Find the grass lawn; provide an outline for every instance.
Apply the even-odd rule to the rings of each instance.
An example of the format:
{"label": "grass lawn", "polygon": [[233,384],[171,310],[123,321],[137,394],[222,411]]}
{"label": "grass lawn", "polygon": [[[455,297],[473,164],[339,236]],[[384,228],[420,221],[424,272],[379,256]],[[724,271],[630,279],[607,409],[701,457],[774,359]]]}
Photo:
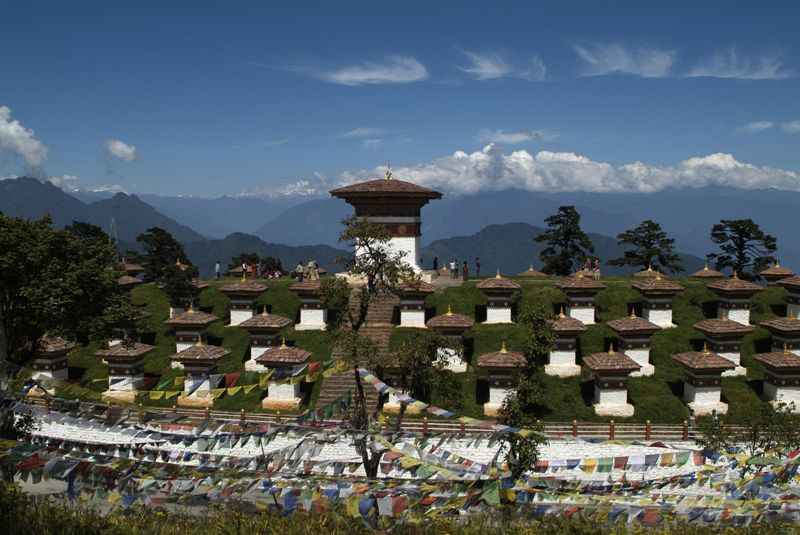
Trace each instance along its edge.
{"label": "grass lawn", "polygon": [[[656,369],[655,376],[629,379],[629,400],[637,409],[630,421],[651,421],[655,423],[679,423],[690,415],[681,398],[683,371],[670,358],[671,354],[702,348],[702,336],[691,327],[694,323],[715,313],[716,298],[700,281],[681,279],[686,289],[673,303],[673,320],[678,327],[661,331],[652,337],[651,360]],[[163,322],[167,319],[169,307],[165,296],[154,284],[145,284],[133,290],[133,302],[149,311],[145,341],[157,347],[146,359],[145,372],[158,382],[183,373],[169,367],[169,358],[175,351],[174,338]],[[755,353],[769,351],[769,333],[758,326],[744,339],[741,362],[748,370],[747,377],[723,379],[723,400],[729,403],[729,416],[732,421],[745,421],[758,405],[764,369],[752,358]],[[608,349],[615,337],[604,322],[629,315],[632,306],[639,306],[642,297],[630,287],[630,278],[607,278],[602,281],[609,287],[598,294],[596,301],[599,323],[590,327],[579,339],[579,357]],[[220,320],[209,327],[209,342],[227,347],[231,353],[219,363],[219,373],[242,372],[249,353],[249,336],[243,329],[225,326],[228,315],[228,300],[217,288],[228,281],[214,281],[200,294],[199,307],[218,316]],[[545,419],[555,421],[604,421],[608,419],[595,416],[590,403],[592,385],[589,376],[567,379],[543,377],[547,394]],[[107,384],[107,368],[94,354],[100,343],[95,342],[72,351],[70,357],[71,385],[59,395],[97,400]],[[468,361],[483,353],[497,351],[504,340],[510,350],[522,350],[525,339],[524,329],[518,325],[488,325],[477,323],[467,334]],[[471,280],[458,287],[447,288],[430,296],[426,302],[431,314],[443,314],[450,305],[455,312],[475,317],[480,321],[485,315],[486,299]],[[288,289],[292,279],[268,280],[269,289],[257,300],[257,306],[298,321],[300,302]],[[462,398],[459,413],[476,417],[482,417],[482,404],[488,394],[485,380],[471,364],[467,372],[457,376]],[[523,290],[514,308],[541,301],[557,311],[566,298],[550,281],[519,278]],[[284,334],[288,342],[310,351],[314,360],[327,360],[332,352],[329,333],[313,331],[295,331],[290,328]],[[769,287],[754,298],[751,315],[753,325],[769,317],[785,314],[785,290]],[[263,391],[256,389],[249,394],[223,395],[214,405],[219,409],[259,411]],[[318,382],[303,386],[310,389],[310,406],[316,402],[320,386]],[[242,373],[237,385],[257,383],[257,374]],[[145,397],[144,405],[171,406],[174,400],[151,400]],[[391,343],[396,344],[409,329],[396,328]],[[432,403],[449,408],[434,392]]]}

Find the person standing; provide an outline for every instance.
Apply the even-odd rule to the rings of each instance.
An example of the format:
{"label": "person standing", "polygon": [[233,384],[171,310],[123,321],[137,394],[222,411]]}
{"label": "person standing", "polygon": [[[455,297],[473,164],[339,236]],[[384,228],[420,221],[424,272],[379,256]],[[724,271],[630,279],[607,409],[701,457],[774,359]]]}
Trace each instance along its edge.
{"label": "person standing", "polygon": [[215,276],[218,281],[221,277],[221,265],[219,260],[217,260],[215,264]]}
{"label": "person standing", "polygon": [[594,265],[593,274],[594,280],[598,280],[599,281],[601,276],[600,269],[600,262],[599,257],[595,257],[594,261]]}
{"label": "person standing", "polygon": [[301,259],[301,261],[299,261],[295,269],[295,275],[297,282],[303,282],[304,276],[304,268],[303,264]]}
{"label": "person standing", "polygon": [[475,258],[476,277],[479,278],[480,278],[481,265],[480,258],[478,257]]}
{"label": "person standing", "polygon": [[465,259],[463,262],[462,271],[462,277],[465,282],[469,279],[469,270],[468,263]]}
{"label": "person standing", "polygon": [[434,256],[433,261],[432,268],[433,266],[433,271],[438,272],[439,264],[438,256]]}

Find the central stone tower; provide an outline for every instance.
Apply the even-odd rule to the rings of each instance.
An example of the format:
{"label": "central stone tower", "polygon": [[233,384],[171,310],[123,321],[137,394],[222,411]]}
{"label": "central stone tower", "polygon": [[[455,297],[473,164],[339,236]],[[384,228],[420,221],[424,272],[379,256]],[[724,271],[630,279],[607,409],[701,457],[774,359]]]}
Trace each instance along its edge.
{"label": "central stone tower", "polygon": [[421,235],[421,208],[431,200],[441,199],[442,193],[405,181],[394,179],[390,171],[386,171],[386,178],[357,183],[332,190],[329,194],[343,200],[354,207],[356,216],[365,218],[371,222],[384,225],[392,236],[389,246],[394,251],[404,253],[404,259],[415,272],[421,271],[419,251]]}

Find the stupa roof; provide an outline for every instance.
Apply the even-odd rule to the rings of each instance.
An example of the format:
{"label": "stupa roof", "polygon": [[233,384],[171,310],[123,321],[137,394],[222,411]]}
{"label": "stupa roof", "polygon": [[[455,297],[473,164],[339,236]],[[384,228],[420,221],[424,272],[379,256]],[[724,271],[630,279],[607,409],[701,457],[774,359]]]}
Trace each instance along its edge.
{"label": "stupa roof", "polygon": [[118,358],[120,359],[141,357],[154,349],[154,346],[137,342],[133,344],[128,344],[124,343],[119,343],[109,348],[98,350],[95,355],[102,358],[111,359]]}
{"label": "stupa roof", "polygon": [[267,285],[252,281],[242,280],[235,282],[226,284],[219,288],[220,292],[227,294],[260,294],[267,290]]}
{"label": "stupa roof", "polygon": [[519,352],[514,352],[508,351],[504,341],[500,350],[496,352],[488,353],[480,355],[477,360],[477,367],[484,368],[521,368],[525,366],[527,362],[523,354]]}
{"label": "stupa roof", "polygon": [[584,323],[577,319],[565,315],[562,307],[562,309],[558,316],[553,320],[548,321],[553,332],[557,334],[566,334],[571,333],[578,334],[587,330],[587,328]]}
{"label": "stupa roof", "polygon": [[288,289],[293,292],[308,293],[315,293],[320,291],[321,285],[320,280],[309,280],[311,281],[296,282],[290,285]]}
{"label": "stupa roof", "polygon": [[649,266],[645,269],[640,271],[633,274],[633,277],[638,278],[653,278],[658,276],[659,272],[653,269],[652,266]]}
{"label": "stupa roof", "polygon": [[632,314],[631,316],[613,320],[607,322],[607,326],[619,334],[628,334],[633,333],[652,334],[662,329],[659,326],[645,319]]}
{"label": "stupa roof", "polygon": [[709,268],[707,263],[704,268],[690,275],[690,277],[697,278],[713,279],[720,278],[726,278],[725,274],[719,271]]}
{"label": "stupa roof", "polygon": [[119,269],[128,273],[140,273],[144,271],[144,267],[138,264],[125,262],[119,263]]}
{"label": "stupa roof", "polygon": [[267,313],[266,310],[260,314],[255,315],[239,324],[239,327],[246,329],[250,328],[255,329],[270,329],[279,330],[289,326],[294,322],[290,319],[280,315]]}
{"label": "stupa roof", "polygon": [[762,353],[754,355],[755,360],[759,361],[768,368],[790,370],[800,370],[800,357],[785,348],[783,351],[775,352]]}
{"label": "stupa roof", "polygon": [[655,295],[656,294],[673,295],[684,291],[684,287],[676,281],[665,278],[656,272],[656,277],[648,277],[633,281],[631,285],[633,288],[645,294]]}
{"label": "stupa roof", "polygon": [[531,264],[528,269],[518,274],[518,276],[523,277],[541,278],[545,278],[549,277],[549,275],[538,270],[534,269]]}
{"label": "stupa roof", "polygon": [[261,364],[283,364],[290,365],[301,364],[307,361],[310,357],[311,353],[301,348],[292,346],[287,346],[284,341],[280,347],[269,349],[255,360]]}
{"label": "stupa roof", "polygon": [[483,290],[500,290],[515,291],[521,288],[519,284],[510,279],[504,278],[498,271],[495,277],[484,279],[476,284],[476,288]]}
{"label": "stupa roof", "polygon": [[421,280],[415,281],[408,281],[404,282],[399,285],[399,289],[401,293],[412,294],[431,294],[435,292],[435,288],[433,285]]}
{"label": "stupa roof", "polygon": [[434,329],[461,329],[465,330],[471,328],[474,324],[473,318],[465,315],[453,313],[450,307],[448,305],[448,311],[444,314],[438,315],[430,319],[427,323],[427,327]]}
{"label": "stupa roof", "polygon": [[609,351],[591,354],[583,359],[583,364],[592,371],[597,372],[618,372],[626,374],[635,371],[640,370],[641,366],[632,359],[623,353],[617,352],[612,346]]}
{"label": "stupa roof", "polygon": [[730,370],[735,368],[735,364],[731,361],[707,350],[702,351],[686,352],[672,355],[672,359],[688,369],[693,370],[718,371]]}
{"label": "stupa roof", "polygon": [[442,193],[409,182],[393,178],[390,172],[387,172],[386,178],[380,179],[376,179],[344,186],[330,191],[332,196],[344,199],[351,199],[367,197],[414,197],[424,199],[438,199],[442,197]]}
{"label": "stupa roof", "polygon": [[75,344],[57,336],[44,336],[39,341],[36,348],[36,354],[41,355],[55,353],[67,352],[74,348]]}
{"label": "stupa roof", "polygon": [[754,330],[752,326],[742,324],[732,320],[724,319],[703,319],[692,326],[699,331],[709,335],[746,335]]}
{"label": "stupa roof", "polygon": [[207,361],[212,362],[217,361],[230,354],[229,350],[221,346],[207,345],[202,343],[198,343],[182,351],[171,356],[171,360],[179,362],[200,362]]}
{"label": "stupa roof", "polygon": [[557,287],[563,290],[596,290],[598,291],[607,288],[606,285],[587,276],[580,271],[573,276],[563,278],[556,283]]}
{"label": "stupa roof", "polygon": [[121,275],[117,280],[117,285],[124,287],[134,286],[142,283],[141,279],[127,275]]}
{"label": "stupa roof", "polygon": [[760,286],[754,283],[741,279],[734,273],[733,277],[715,281],[707,284],[707,288],[715,292],[733,294],[751,295],[756,292],[763,290],[762,286]]}
{"label": "stupa roof", "polygon": [[773,332],[789,334],[787,333],[800,333],[800,319],[792,317],[778,317],[760,322],[759,325]]}
{"label": "stupa roof", "polygon": [[195,288],[199,290],[202,290],[209,287],[211,285],[208,283],[203,281],[198,278],[194,279],[193,279],[192,283]]}
{"label": "stupa roof", "polygon": [[789,268],[781,266],[777,261],[774,265],[760,272],[759,275],[766,278],[778,278],[776,277],[786,278],[794,276],[794,272]]}
{"label": "stupa roof", "polygon": [[219,319],[217,316],[200,311],[194,310],[191,306],[188,310],[172,318],[165,321],[165,324],[173,326],[184,326],[188,325],[195,326],[207,326]]}
{"label": "stupa roof", "polygon": [[794,276],[785,278],[778,281],[777,284],[793,291],[797,291],[800,290],[800,276]]}

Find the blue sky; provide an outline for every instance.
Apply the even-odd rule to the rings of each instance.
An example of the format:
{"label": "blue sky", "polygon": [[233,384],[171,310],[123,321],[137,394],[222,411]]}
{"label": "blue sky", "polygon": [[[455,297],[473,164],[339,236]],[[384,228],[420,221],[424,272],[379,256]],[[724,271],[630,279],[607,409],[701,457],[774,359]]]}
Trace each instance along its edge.
{"label": "blue sky", "polygon": [[792,2],[732,6],[730,2],[513,2],[479,3],[457,2],[305,2],[279,3],[140,2],[133,4],[42,2],[7,2],[0,18],[0,161],[0,176],[19,174],[32,166],[48,177],[78,177],[68,182],[83,187],[115,183],[128,191],[209,196],[250,191],[270,192],[305,178],[308,188],[370,176],[389,160],[396,174],[456,192],[508,187],[539,189],[644,189],[709,182],[751,187],[800,188],[800,34],[796,30],[800,4]]}

